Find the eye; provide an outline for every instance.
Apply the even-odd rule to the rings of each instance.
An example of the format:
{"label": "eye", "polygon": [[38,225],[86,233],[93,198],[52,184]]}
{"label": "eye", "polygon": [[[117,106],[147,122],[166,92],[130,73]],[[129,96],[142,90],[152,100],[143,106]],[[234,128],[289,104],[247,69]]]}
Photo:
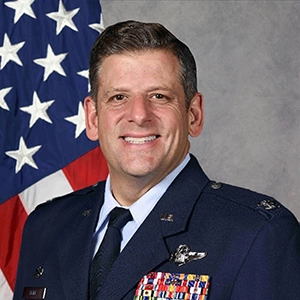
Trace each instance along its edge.
{"label": "eye", "polygon": [[158,93],[153,93],[150,98],[151,98],[153,102],[154,101],[160,104],[166,103],[170,101],[171,99],[169,95]]}
{"label": "eye", "polygon": [[163,99],[166,97],[163,95],[158,93],[153,96],[157,99]]}
{"label": "eye", "polygon": [[113,100],[120,101],[124,100],[125,96],[121,94],[120,94],[113,96],[111,99]]}

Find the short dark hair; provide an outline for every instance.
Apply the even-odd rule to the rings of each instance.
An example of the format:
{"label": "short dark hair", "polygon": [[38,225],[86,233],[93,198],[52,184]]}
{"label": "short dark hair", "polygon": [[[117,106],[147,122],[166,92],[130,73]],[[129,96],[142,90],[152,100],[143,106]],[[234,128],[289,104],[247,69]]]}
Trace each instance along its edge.
{"label": "short dark hair", "polygon": [[91,97],[96,101],[97,97],[101,65],[104,59],[109,56],[115,54],[122,54],[134,51],[151,50],[165,50],[169,51],[178,58],[180,69],[180,80],[184,89],[187,108],[189,105],[191,100],[197,91],[197,82],[196,65],[195,60],[189,48],[162,25],[158,23],[146,23],[135,21],[124,21],[108,27],[102,32],[96,40],[93,46],[90,57],[89,76],[91,87]]}

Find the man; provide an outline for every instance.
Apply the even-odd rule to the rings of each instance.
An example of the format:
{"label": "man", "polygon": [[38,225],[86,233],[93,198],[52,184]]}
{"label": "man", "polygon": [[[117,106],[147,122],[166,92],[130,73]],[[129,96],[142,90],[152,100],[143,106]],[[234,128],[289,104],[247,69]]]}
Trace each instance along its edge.
{"label": "man", "polygon": [[[201,133],[203,122],[202,95],[197,92],[196,68],[193,56],[188,48],[161,25],[129,21],[116,24],[108,28],[97,38],[91,53],[90,68],[91,95],[85,99],[86,131],[90,139],[99,141],[109,167],[109,175],[106,181],[39,206],[29,217],[25,227],[14,299],[90,299],[174,299],[245,300],[249,299],[272,300],[282,299],[293,300],[298,299],[300,294],[300,232],[298,223],[292,214],[274,199],[251,191],[211,181],[204,174],[195,158],[190,154],[188,136],[195,137]],[[113,219],[111,212],[116,206],[125,208],[130,211],[131,218],[122,228],[121,252],[105,270],[100,282],[91,283],[109,259],[102,260],[95,268],[99,246],[105,248],[105,231],[109,232],[109,218]]]}

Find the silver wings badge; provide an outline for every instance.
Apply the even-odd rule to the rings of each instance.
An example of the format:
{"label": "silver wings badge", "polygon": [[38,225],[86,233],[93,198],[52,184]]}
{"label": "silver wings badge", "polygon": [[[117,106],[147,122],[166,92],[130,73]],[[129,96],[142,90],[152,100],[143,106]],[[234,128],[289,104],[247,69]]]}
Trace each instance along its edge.
{"label": "silver wings badge", "polygon": [[176,265],[181,266],[185,264],[194,260],[198,260],[203,258],[208,254],[205,252],[192,252],[189,246],[185,245],[179,245],[177,249],[170,255],[170,261],[174,262]]}

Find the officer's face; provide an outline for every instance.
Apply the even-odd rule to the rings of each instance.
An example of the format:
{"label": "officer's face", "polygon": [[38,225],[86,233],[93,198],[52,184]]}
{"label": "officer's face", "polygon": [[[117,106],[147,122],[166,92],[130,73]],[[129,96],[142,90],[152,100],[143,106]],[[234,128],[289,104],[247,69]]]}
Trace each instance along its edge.
{"label": "officer's face", "polygon": [[101,148],[108,163],[111,179],[120,181],[124,178],[142,178],[148,180],[151,187],[161,180],[181,162],[189,150],[188,134],[195,136],[201,132],[202,124],[202,100],[200,94],[196,94],[192,101],[190,108],[186,110],[184,90],[179,78],[179,64],[177,58],[168,52],[155,50],[121,55],[112,55],[104,59],[101,68],[98,94],[97,96],[98,112],[95,111],[92,98],[88,97],[85,102],[87,125],[87,135],[94,140],[99,138]]}

